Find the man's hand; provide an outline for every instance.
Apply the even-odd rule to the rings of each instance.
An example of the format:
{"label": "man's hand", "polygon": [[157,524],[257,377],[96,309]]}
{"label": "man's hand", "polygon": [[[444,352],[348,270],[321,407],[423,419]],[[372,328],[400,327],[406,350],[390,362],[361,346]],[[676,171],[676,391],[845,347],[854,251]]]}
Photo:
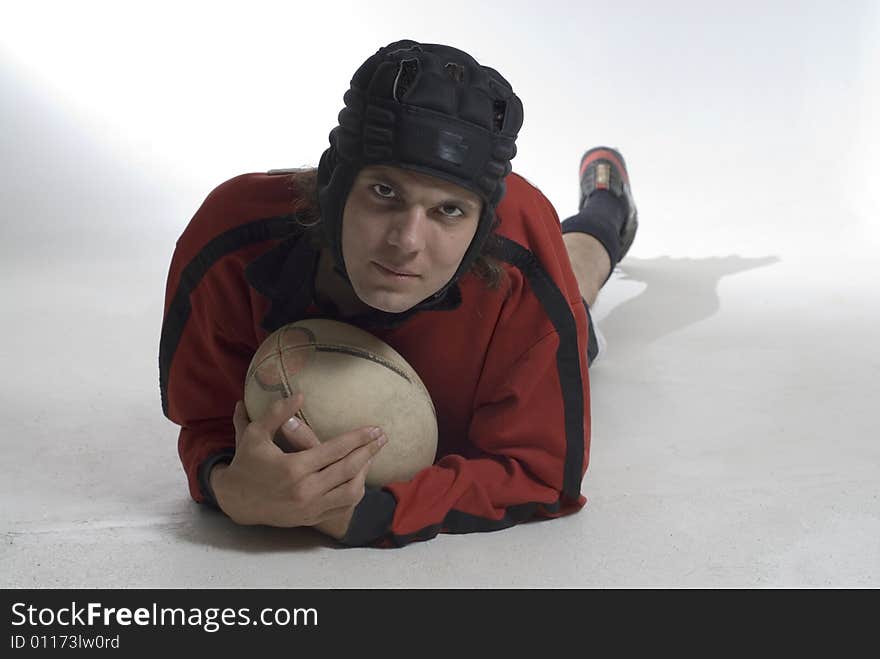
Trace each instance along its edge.
{"label": "man's hand", "polygon": [[[262,418],[249,422],[242,401],[237,402],[233,418],[236,434],[236,453],[231,464],[216,466],[210,474],[211,482],[219,507],[235,522],[246,525],[261,524],[280,527],[313,526],[338,539],[345,535],[354,509],[363,497],[365,479],[371,460],[387,441],[381,429],[370,427],[356,429],[321,443],[309,427],[294,417],[302,406],[303,395],[298,395],[275,402]],[[285,453],[274,440],[279,434],[295,452]],[[294,428],[282,427],[290,418],[299,423]]]}
{"label": "man's hand", "polygon": [[334,517],[332,517],[315,525],[314,528],[337,540],[341,540],[347,533],[356,505],[346,511]]}

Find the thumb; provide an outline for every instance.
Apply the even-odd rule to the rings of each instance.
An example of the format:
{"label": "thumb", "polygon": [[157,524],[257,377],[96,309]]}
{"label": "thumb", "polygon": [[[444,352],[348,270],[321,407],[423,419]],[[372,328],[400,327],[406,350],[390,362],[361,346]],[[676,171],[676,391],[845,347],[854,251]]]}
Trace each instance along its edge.
{"label": "thumb", "polygon": [[286,452],[294,452],[316,447],[321,443],[311,428],[298,416],[295,415],[281,425],[277,434],[275,443]]}
{"label": "thumb", "polygon": [[242,440],[246,428],[250,421],[247,414],[244,403],[241,401],[237,401],[235,405],[233,419],[233,423],[235,431],[235,438],[236,446],[238,446]]}

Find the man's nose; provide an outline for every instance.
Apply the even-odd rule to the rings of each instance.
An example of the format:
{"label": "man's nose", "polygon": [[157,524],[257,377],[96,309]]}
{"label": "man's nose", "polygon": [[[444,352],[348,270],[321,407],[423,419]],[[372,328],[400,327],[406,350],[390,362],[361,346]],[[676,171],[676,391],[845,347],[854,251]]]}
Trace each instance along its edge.
{"label": "man's nose", "polygon": [[425,248],[428,218],[425,209],[419,205],[413,205],[395,214],[388,236],[388,242],[404,252],[418,252]]}

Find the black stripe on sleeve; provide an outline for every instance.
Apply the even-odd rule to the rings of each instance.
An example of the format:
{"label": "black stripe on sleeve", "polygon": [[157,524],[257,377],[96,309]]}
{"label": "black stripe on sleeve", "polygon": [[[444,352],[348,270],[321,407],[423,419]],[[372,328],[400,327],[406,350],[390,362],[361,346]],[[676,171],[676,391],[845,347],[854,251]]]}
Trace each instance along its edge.
{"label": "black stripe on sleeve", "polygon": [[450,511],[445,518],[443,524],[426,527],[412,534],[402,535],[392,535],[392,541],[397,546],[403,546],[412,542],[431,539],[439,533],[445,526],[445,533],[462,534],[477,532],[488,532],[502,530],[534,518],[540,504],[548,513],[554,513],[560,511],[562,501],[558,500],[551,504],[526,503],[507,507],[504,517],[496,520],[481,517],[455,510]]}
{"label": "black stripe on sleeve", "polygon": [[205,275],[214,264],[223,257],[238,250],[247,245],[284,237],[290,234],[293,216],[282,216],[257,220],[226,231],[213,239],[184,267],[176,292],[163,321],[159,349],[159,384],[163,413],[168,416],[167,388],[171,364],[191,312],[190,296]]}
{"label": "black stripe on sleeve", "polygon": [[568,301],[533,253],[514,241],[498,235],[496,255],[516,267],[522,272],[542,305],[559,336],[559,344],[556,355],[556,361],[563,399],[566,452],[563,483],[563,495],[576,499],[580,494],[585,414],[583,395],[583,379],[579,352],[576,322]]}

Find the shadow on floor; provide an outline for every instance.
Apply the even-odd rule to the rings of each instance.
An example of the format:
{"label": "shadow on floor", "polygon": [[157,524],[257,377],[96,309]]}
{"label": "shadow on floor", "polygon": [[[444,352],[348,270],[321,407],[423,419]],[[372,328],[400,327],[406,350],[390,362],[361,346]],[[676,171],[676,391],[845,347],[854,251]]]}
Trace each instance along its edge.
{"label": "shadow on floor", "polygon": [[181,541],[249,554],[260,554],[276,552],[307,551],[330,548],[342,547],[332,539],[308,527],[288,528],[280,528],[265,526],[240,526],[218,511],[199,505],[192,522],[174,527],[171,532]]}
{"label": "shadow on floor", "polygon": [[617,346],[648,344],[674,332],[713,316],[720,308],[718,285],[723,277],[778,263],[780,259],[775,256],[752,258],[730,255],[725,257],[691,258],[675,258],[666,256],[650,259],[628,258],[617,267],[623,275],[622,280],[642,282],[647,286],[641,293],[614,308],[598,324],[604,335]]}

